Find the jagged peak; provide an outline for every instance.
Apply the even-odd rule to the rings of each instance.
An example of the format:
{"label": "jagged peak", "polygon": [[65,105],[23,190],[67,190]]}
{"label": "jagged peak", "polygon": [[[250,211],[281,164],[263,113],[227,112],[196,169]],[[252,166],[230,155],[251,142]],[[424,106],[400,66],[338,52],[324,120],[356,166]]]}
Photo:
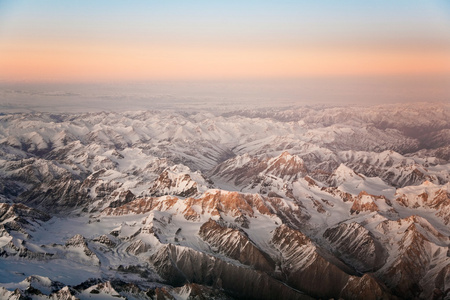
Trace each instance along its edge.
{"label": "jagged peak", "polygon": [[418,208],[419,207],[428,207],[437,209],[441,209],[445,206],[449,206],[450,204],[449,183],[442,185],[438,185],[434,183],[428,181],[418,186],[410,186],[402,188],[397,190],[395,194],[397,202],[406,207]]}
{"label": "jagged peak", "polygon": [[66,246],[86,246],[86,239],[80,234],[76,234],[66,242]]}
{"label": "jagged peak", "polygon": [[358,214],[361,212],[367,211],[372,212],[376,212],[380,211],[378,206],[374,200],[375,200],[373,196],[363,191],[362,191],[354,201],[352,206],[350,210],[351,214],[355,213]]}
{"label": "jagged peak", "polygon": [[411,215],[404,218],[400,218],[396,220],[386,220],[381,222],[376,228],[381,232],[385,234],[389,232],[396,232],[397,234],[401,234],[410,231],[415,233],[416,232],[426,240],[431,241],[438,244],[447,245],[449,240],[449,238],[441,233],[425,218],[418,215]]}
{"label": "jagged peak", "polygon": [[439,238],[445,238],[445,236],[438,231],[427,219],[418,215],[412,215],[403,219],[402,219],[405,223],[413,225],[418,225],[424,229],[428,232],[433,234],[434,235]]}
{"label": "jagged peak", "polygon": [[44,285],[49,286],[52,284],[52,280],[50,278],[38,275],[33,275],[29,276],[21,282],[31,283],[34,282],[38,282]]}
{"label": "jagged peak", "polygon": [[127,299],[123,297],[115,290],[110,281],[106,281],[106,282],[99,283],[88,288],[85,292],[89,294],[103,294],[108,296],[106,297],[112,297],[116,299]]}
{"label": "jagged peak", "polygon": [[281,157],[285,158],[289,158],[293,157],[288,151],[284,151],[277,157],[283,158]]}
{"label": "jagged peak", "polygon": [[213,183],[205,178],[200,171],[191,172],[189,168],[183,165],[176,165],[165,169],[153,183],[152,187],[148,190],[151,196],[173,195],[181,197],[189,197],[199,195],[213,185]]}

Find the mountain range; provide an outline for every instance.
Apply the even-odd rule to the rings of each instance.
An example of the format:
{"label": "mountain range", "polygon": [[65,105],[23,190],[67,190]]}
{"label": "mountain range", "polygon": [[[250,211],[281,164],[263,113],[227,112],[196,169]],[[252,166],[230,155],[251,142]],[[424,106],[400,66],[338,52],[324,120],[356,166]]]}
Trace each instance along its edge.
{"label": "mountain range", "polygon": [[9,299],[368,299],[450,299],[450,105],[445,103],[420,103],[364,107],[337,106],[265,107],[244,110],[202,109],[185,111],[167,110],[85,113],[9,113],[0,115],[0,299]]}

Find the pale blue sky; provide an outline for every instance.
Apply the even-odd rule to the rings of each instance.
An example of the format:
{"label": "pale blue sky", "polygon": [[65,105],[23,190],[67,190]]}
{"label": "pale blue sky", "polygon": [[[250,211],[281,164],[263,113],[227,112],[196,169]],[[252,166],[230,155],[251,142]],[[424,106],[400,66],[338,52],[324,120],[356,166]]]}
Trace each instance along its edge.
{"label": "pale blue sky", "polygon": [[387,0],[341,1],[107,1],[45,1],[2,0],[0,4],[0,38],[21,39],[67,40],[65,39],[88,41],[92,39],[101,39],[139,44],[143,40],[149,42],[156,41],[192,42],[255,43],[264,45],[276,42],[289,44],[298,43],[326,43],[337,40],[349,41],[353,39],[372,40],[389,43],[398,39],[413,43],[421,40],[434,43],[448,43],[450,39],[450,1]]}

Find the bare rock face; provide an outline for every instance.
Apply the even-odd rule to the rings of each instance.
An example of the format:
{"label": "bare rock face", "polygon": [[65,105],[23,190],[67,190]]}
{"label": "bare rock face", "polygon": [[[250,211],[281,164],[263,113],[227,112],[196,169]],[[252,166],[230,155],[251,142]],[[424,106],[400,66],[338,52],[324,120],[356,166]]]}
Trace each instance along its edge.
{"label": "bare rock face", "polygon": [[150,248],[151,247],[141,240],[138,239],[131,243],[126,249],[126,251],[135,255],[136,255],[147,252]]}
{"label": "bare rock face", "polygon": [[353,222],[351,223],[342,223],[332,228],[327,229],[324,233],[323,236],[330,244],[336,255],[345,262],[361,272],[375,271],[381,267],[387,256],[386,251],[370,232],[358,223]]}
{"label": "bare rock face", "polygon": [[273,272],[275,268],[275,262],[266,254],[258,249],[255,244],[250,241],[246,234],[239,230],[225,227],[210,219],[210,220],[202,225],[199,232],[200,237],[210,245],[214,249],[218,252],[224,254],[229,257],[237,260],[242,263],[253,267],[256,269],[267,272]]}
{"label": "bare rock face", "polygon": [[265,173],[277,176],[277,177],[282,178],[289,181],[294,181],[305,176],[308,172],[308,171],[302,159],[298,156],[289,154],[289,152],[285,151],[279,155],[279,156],[269,160],[268,163],[268,167]]}
{"label": "bare rock face", "polygon": [[50,299],[55,300],[78,300],[78,298],[74,295],[70,288],[66,286],[58,291],[50,295]]}
{"label": "bare rock face", "polygon": [[14,291],[10,291],[3,287],[0,287],[0,295],[1,299],[12,300],[18,300],[27,299],[26,295],[18,289],[17,289]]}
{"label": "bare rock face", "polygon": [[[71,238],[66,242],[65,246],[68,247],[72,246],[77,247],[81,246],[82,247],[87,247],[87,244],[85,239],[82,235],[78,234],[77,234]],[[90,253],[86,255],[90,255],[92,253]]]}
{"label": "bare rock face", "polygon": [[14,204],[0,203],[0,237],[4,235],[9,235],[13,231],[19,232],[23,234],[28,237],[30,237],[29,232],[33,231],[34,229],[30,222],[45,222],[49,220],[50,216],[45,213],[22,204]]}
{"label": "bare rock face", "polygon": [[85,238],[81,235],[77,234],[71,238],[66,242],[65,247],[67,249],[79,248],[83,250],[83,252],[88,259],[92,260],[92,262],[98,265],[100,262],[98,258],[95,253],[90,250],[87,243]]}
{"label": "bare rock face", "polygon": [[219,286],[233,297],[252,299],[272,299],[276,298],[287,299],[311,299],[311,298],[297,291],[261,272],[228,263],[218,258],[191,249],[169,244],[161,248],[150,260],[153,264],[158,272],[164,278],[172,285],[177,286],[181,286],[188,282],[203,284],[211,286]]}
{"label": "bare rock face", "polygon": [[377,204],[376,205],[376,200],[382,198],[385,200],[385,198],[372,195],[369,194],[364,191],[361,191],[354,201],[350,211],[352,215],[353,214],[358,214],[361,212],[367,211],[372,212],[379,211],[379,208]]}
{"label": "bare rock face", "polygon": [[38,207],[49,212],[56,213],[76,207],[83,207],[90,202],[87,192],[81,188],[82,182],[75,180],[69,177],[63,179],[57,180],[47,183],[43,183],[36,186],[32,189],[21,194],[19,198],[21,202],[33,207]]}
{"label": "bare rock face", "polygon": [[186,220],[199,221],[201,215],[208,214],[212,216],[217,216],[226,215],[234,218],[236,223],[244,228],[248,227],[249,222],[249,218],[253,218],[257,213],[273,217],[277,217],[284,221],[292,224],[296,227],[302,226],[311,216],[300,205],[296,204],[288,205],[285,200],[279,197],[265,197],[258,194],[247,194],[236,192],[231,192],[220,190],[210,190],[197,198],[180,199],[172,196],[168,196],[144,198],[138,198],[124,205],[114,208],[110,207],[106,208],[102,211],[102,215],[111,216],[118,216],[132,214],[144,214],[153,210],[166,211],[172,209],[178,202],[177,209],[179,214],[183,215]]}
{"label": "bare rock face", "polygon": [[151,211],[155,209],[164,211],[170,209],[178,202],[183,203],[183,211],[180,212],[188,219],[194,218],[198,217],[198,213],[191,207],[196,206],[201,207],[200,214],[210,214],[214,216],[219,216],[221,212],[236,218],[243,216],[254,216],[254,209],[261,213],[269,215],[273,214],[270,209],[266,206],[262,197],[255,194],[244,194],[236,192],[229,192],[217,190],[211,192],[207,192],[198,198],[189,198],[182,200],[175,197],[167,196],[156,198],[139,198],[123,206],[115,208],[107,208],[102,212],[107,215],[119,215],[132,213],[139,214]]}
{"label": "bare rock face", "polygon": [[342,160],[352,169],[359,173],[369,177],[378,177],[389,184],[396,187],[401,187],[421,184],[423,181],[428,180],[438,182],[442,180],[447,181],[440,174],[431,172],[411,158],[403,156],[395,151],[388,150],[376,154],[369,152],[347,151],[340,155]]}
{"label": "bare rock face", "polygon": [[432,200],[430,207],[436,209],[437,211],[436,215],[442,218],[443,219],[445,224],[448,225],[450,224],[450,194],[448,190],[446,189],[442,189],[437,192]]}
{"label": "bare rock face", "polygon": [[[345,288],[351,281],[358,286],[367,288],[361,292],[370,294],[372,286],[364,285],[363,281],[368,279],[351,275],[343,270],[344,265],[337,266],[338,261],[331,262],[323,256],[309,238],[300,232],[292,229],[285,225],[281,225],[275,231],[272,238],[273,245],[279,250],[283,257],[281,268],[286,277],[287,283],[291,286],[315,297],[321,298],[325,297],[330,298],[338,298],[341,294],[345,292]],[[350,299],[360,299],[357,294],[353,295],[348,294]],[[374,281],[378,288],[385,293],[384,289]],[[352,270],[348,269],[349,273]]]}
{"label": "bare rock face", "polygon": [[226,192],[218,190],[217,191],[205,193],[201,198],[197,199],[191,198],[187,200],[189,202],[188,206],[199,205],[203,208],[201,213],[210,213],[218,216],[222,213],[234,217],[246,216],[253,217],[255,212],[254,209],[260,212],[260,213],[269,215],[272,213],[264,203],[260,195],[252,194],[244,194],[236,192]]}
{"label": "bare rock face", "polygon": [[193,196],[199,192],[197,188],[197,182],[194,181],[189,174],[173,174],[166,170],[160,174],[159,178],[155,181],[152,187],[149,191],[152,196],[173,195],[183,197],[188,197]]}
{"label": "bare rock face", "polygon": [[169,292],[167,288],[163,287],[161,288],[156,288],[153,294],[156,298],[156,299],[167,300],[175,300],[175,297]]}
{"label": "bare rock face", "polygon": [[321,190],[326,192],[330,194],[331,195],[336,196],[342,199],[343,202],[352,202],[354,201],[356,197],[355,197],[351,194],[347,192],[344,192],[335,187],[322,187]]}
{"label": "bare rock face", "polygon": [[52,257],[54,253],[48,253],[40,247],[35,247],[27,243],[27,239],[31,238],[31,234],[35,229],[36,224],[42,223],[49,220],[51,216],[22,204],[14,204],[0,203],[0,257],[18,257],[26,259],[31,259],[44,260]]}
{"label": "bare rock face", "polygon": [[327,261],[316,252],[316,248],[310,239],[299,231],[292,229],[285,225],[280,225],[273,234],[272,241],[273,245],[279,250],[283,258],[281,268],[286,277],[286,280],[289,285],[306,292],[306,293],[315,297],[337,297],[347,282],[350,276],[331,263]]}
{"label": "bare rock face", "polygon": [[387,292],[387,289],[384,284],[375,278],[370,274],[365,274],[360,278],[354,277],[350,278],[347,285],[343,289],[341,293],[340,297],[344,299],[365,299],[369,300],[390,299],[398,299],[397,297],[392,295]]}
{"label": "bare rock face", "polygon": [[29,276],[19,284],[19,288],[17,288],[13,291],[9,291],[3,287],[0,287],[0,299],[42,299],[57,300],[61,299],[68,300],[75,300],[79,299],[74,296],[75,292],[68,287],[63,284],[59,282],[53,281],[46,277],[38,276]]}
{"label": "bare rock face", "polygon": [[26,222],[25,218],[32,220],[48,221],[51,217],[47,214],[38,210],[30,208],[25,205],[19,203],[10,205],[5,203],[0,203],[0,222],[4,222],[6,219],[13,218],[21,218],[18,221],[23,223]]}
{"label": "bare rock face", "polygon": [[113,207],[112,208],[121,206],[134,200],[136,197],[131,191],[127,190],[125,191],[115,191],[112,193],[111,193],[110,197],[114,199],[109,205],[109,207]]}
{"label": "bare rock face", "polygon": [[[150,211],[157,208],[159,204],[164,201],[159,201],[154,198],[138,198],[128,203],[118,207],[110,207],[106,208],[101,212],[105,215],[110,216],[110,215],[114,216],[118,216],[130,214],[142,214]],[[178,198],[171,197],[166,197],[165,202],[169,203],[175,202]]]}
{"label": "bare rock face", "polygon": [[256,157],[252,157],[245,153],[244,155],[231,158],[227,161],[223,162],[214,168],[211,173],[215,176],[220,178],[224,178],[232,182],[237,186],[246,185],[250,183],[254,177],[267,168],[267,160],[261,160]]}
{"label": "bare rock face", "polygon": [[311,217],[311,216],[301,204],[301,203],[290,206],[285,204],[287,203],[280,197],[272,197],[264,197],[265,202],[267,206],[272,210],[274,214],[281,219],[283,223],[287,223],[292,225],[292,227],[297,228],[304,226]]}
{"label": "bare rock face", "polygon": [[125,299],[127,298],[123,297],[115,290],[110,281],[105,281],[107,282],[102,282],[97,284],[90,287],[83,292],[86,294],[92,294],[90,295],[100,294],[104,297],[119,299]]}
{"label": "bare rock face", "polygon": [[[208,191],[199,198],[189,198],[184,201],[188,208],[183,213],[185,217],[197,214],[200,215],[207,214],[211,214],[211,216],[217,216],[226,215],[232,217],[245,228],[246,219],[255,217],[256,213],[291,221],[295,225],[299,226],[310,217],[308,213],[304,211],[296,204],[292,206],[288,206],[282,198],[276,197],[267,197],[256,194],[247,194],[236,192],[229,192],[221,190],[215,190],[213,191]],[[195,207],[201,207],[201,210],[197,213],[192,208]]]}
{"label": "bare rock face", "polygon": [[427,244],[424,237],[417,231],[415,226],[412,224],[407,230],[407,231],[400,242],[404,255],[399,256],[396,264],[392,266],[386,274],[384,278],[390,277],[394,279],[388,283],[394,286],[394,291],[399,295],[403,295],[406,297],[417,297],[422,291],[419,282],[427,271],[430,261],[428,245]]}
{"label": "bare rock face", "polygon": [[289,181],[294,181],[306,175],[308,171],[303,160],[298,156],[289,154],[286,150],[279,155],[271,158],[269,157],[258,158],[245,155],[234,157],[220,164],[211,172],[213,176],[226,179],[229,181],[233,181],[236,186],[242,186],[261,181],[261,178],[268,176],[274,176]]}
{"label": "bare rock face", "polygon": [[15,257],[32,260],[48,260],[55,254],[51,253],[47,253],[41,250],[35,250],[31,248],[27,247],[27,243],[23,240],[13,239],[11,237],[10,241],[0,248],[0,257]]}
{"label": "bare rock face", "polygon": [[384,281],[387,287],[400,297],[411,298],[430,298],[436,289],[444,294],[449,283],[447,274],[450,263],[450,259],[447,254],[447,247],[439,246],[443,241],[448,243],[448,238],[440,234],[432,225],[422,218],[416,216],[412,216],[407,218],[396,221],[386,221],[379,224],[377,228],[381,232],[387,234],[391,241],[393,248],[392,254],[387,264],[377,271],[377,276]]}
{"label": "bare rock face", "polygon": [[435,215],[442,220],[445,225],[450,225],[450,193],[449,191],[450,187],[449,183],[442,185],[437,185],[429,181],[425,181],[419,186],[405,187],[397,190],[395,201],[402,206],[416,209],[427,208],[435,211]]}
{"label": "bare rock face", "polygon": [[102,235],[98,237],[93,239],[93,241],[103,244],[110,248],[114,248],[116,245],[117,244],[106,235]]}
{"label": "bare rock face", "polygon": [[[94,212],[108,205],[115,207],[123,205],[135,199],[135,195],[130,191],[122,188],[122,183],[113,180],[109,181],[101,178],[108,170],[102,169],[93,173],[83,180],[76,179],[70,175],[54,180],[37,184],[31,189],[23,193],[19,197],[19,201],[25,204],[54,214],[67,213],[75,209],[81,208],[86,212],[90,211]],[[91,206],[96,201],[98,202],[96,207]]]}
{"label": "bare rock face", "polygon": [[436,277],[433,283],[432,287],[434,286],[433,292],[433,296],[437,299],[441,298],[445,299],[449,297],[450,295],[450,263],[443,268],[441,270]]}

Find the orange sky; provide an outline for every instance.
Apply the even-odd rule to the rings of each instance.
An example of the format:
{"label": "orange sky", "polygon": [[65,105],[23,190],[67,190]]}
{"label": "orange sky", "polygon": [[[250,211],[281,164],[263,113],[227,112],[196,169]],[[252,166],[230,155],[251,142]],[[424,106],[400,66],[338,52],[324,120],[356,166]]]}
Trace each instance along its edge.
{"label": "orange sky", "polygon": [[120,45],[83,45],[70,43],[64,44],[38,44],[14,43],[0,46],[0,78],[7,80],[11,79],[28,80],[94,80],[193,79],[277,78],[290,77],[356,75],[391,75],[406,74],[410,75],[450,73],[450,54],[445,51],[403,51],[392,49],[373,51],[348,48],[336,48],[332,50],[318,47],[297,47],[287,48],[273,47],[257,48],[253,47],[191,46],[178,47],[171,45],[136,47]]}
{"label": "orange sky", "polygon": [[[140,2],[137,7],[114,1],[88,5],[88,1],[73,2],[68,6],[61,2],[47,1],[42,5],[26,1],[5,1],[8,5],[0,6],[0,80],[15,81],[167,80],[242,79],[337,76],[406,75],[450,75],[450,37],[449,6],[441,1],[433,2],[407,1],[401,0],[397,2],[368,0],[363,3],[322,1],[321,4],[261,1],[237,2],[213,2],[197,1],[191,5],[181,2],[162,4],[156,1]],[[111,4],[105,11],[106,3]]]}

